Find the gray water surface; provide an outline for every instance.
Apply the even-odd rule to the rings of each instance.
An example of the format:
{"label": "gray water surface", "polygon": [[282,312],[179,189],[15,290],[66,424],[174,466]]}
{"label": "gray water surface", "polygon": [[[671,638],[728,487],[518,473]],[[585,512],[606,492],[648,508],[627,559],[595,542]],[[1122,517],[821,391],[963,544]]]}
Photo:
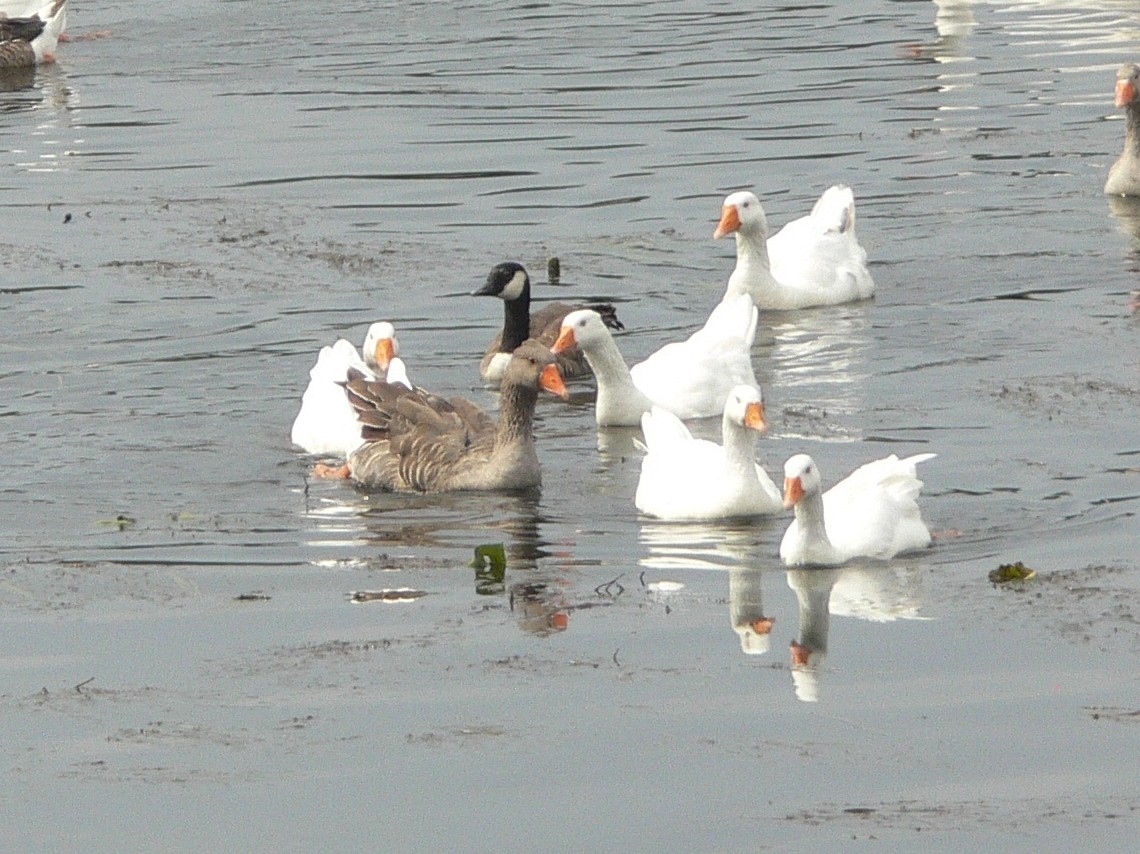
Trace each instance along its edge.
{"label": "gray water surface", "polygon": [[[1127,308],[1140,271],[1140,206],[1100,194],[1124,131],[1111,97],[1116,66],[1140,58],[1140,28],[1132,2],[559,3],[353,3],[335,10],[199,0],[145,9],[115,0],[73,8],[58,65],[11,79],[0,93],[2,382],[1,758],[4,850],[678,850],[1133,850],[1140,829],[1137,568],[1140,485],[1140,321]],[[537,431],[545,485],[535,495],[370,496],[308,475],[313,460],[289,445],[288,431],[318,348],[343,335],[358,343],[371,320],[392,320],[416,383],[496,407],[475,365],[502,318],[498,302],[466,297],[498,260],[527,264],[542,298],[613,300],[628,330],[618,340],[631,363],[703,323],[732,270],[732,243],[711,240],[723,196],[752,187],[775,227],[801,215],[834,182],[851,184],[879,292],[868,303],[762,316],[754,360],[771,422],[756,451],[773,477],[791,453],[810,451],[830,480],[879,455],[929,452],[922,505],[937,544],[919,556],[825,572],[785,572],[775,556],[786,518],[730,526],[664,525],[637,517],[635,432],[595,430],[587,381],[569,403],[542,400]],[[509,560],[503,585],[486,587],[469,565],[476,545],[502,542]],[[994,589],[988,571],[1020,559],[1040,574],[1025,590]],[[355,605],[348,594],[399,588],[425,595]],[[791,667],[792,640],[826,652],[809,670]],[[774,618],[769,638],[739,637],[734,623]],[[562,259],[560,287],[545,283],[548,256]]]}

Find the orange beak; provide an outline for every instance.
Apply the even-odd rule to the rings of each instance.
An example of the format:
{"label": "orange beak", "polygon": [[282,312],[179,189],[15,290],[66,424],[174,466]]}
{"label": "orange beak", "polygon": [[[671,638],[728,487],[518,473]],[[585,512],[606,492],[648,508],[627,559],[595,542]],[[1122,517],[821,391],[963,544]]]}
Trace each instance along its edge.
{"label": "orange beak", "polygon": [[383,370],[387,370],[391,360],[395,357],[396,353],[393,340],[388,338],[378,340],[375,347],[374,356],[376,364]]}
{"label": "orange beak", "polygon": [[1115,97],[1115,105],[1118,109],[1124,107],[1134,102],[1137,96],[1137,88],[1131,80],[1120,80],[1116,82]]}
{"label": "orange beak", "polygon": [[550,364],[545,367],[540,376],[540,384],[543,389],[563,399],[567,399],[569,394],[557,364]]}
{"label": "orange beak", "polygon": [[794,666],[808,666],[810,663],[810,657],[812,650],[808,647],[793,640],[790,645],[790,650],[791,664]]}
{"label": "orange beak", "polygon": [[738,231],[741,226],[741,222],[739,217],[739,213],[736,207],[732,205],[725,205],[722,209],[722,217],[714,233],[714,239],[718,239],[728,234]]}
{"label": "orange beak", "polygon": [[774,623],[774,618],[763,617],[750,623],[750,628],[758,635],[767,635],[771,633]]}
{"label": "orange beak", "polygon": [[785,478],[784,485],[784,498],[783,505],[785,509],[791,509],[803,498],[804,492],[801,479],[797,478]]}
{"label": "orange beak", "polygon": [[560,331],[559,335],[551,349],[551,353],[559,354],[576,347],[576,340],[572,328],[567,326],[563,326]]}
{"label": "orange beak", "polygon": [[760,432],[765,432],[768,428],[766,420],[764,405],[760,402],[751,402],[746,408],[744,423],[747,427]]}

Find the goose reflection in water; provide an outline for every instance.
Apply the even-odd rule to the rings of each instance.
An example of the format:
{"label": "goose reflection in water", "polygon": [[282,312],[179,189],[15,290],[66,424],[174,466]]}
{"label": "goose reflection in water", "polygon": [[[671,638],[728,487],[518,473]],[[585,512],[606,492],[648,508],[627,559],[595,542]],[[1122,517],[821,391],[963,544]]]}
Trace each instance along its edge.
{"label": "goose reflection in water", "polygon": [[[1140,197],[1118,196],[1108,196],[1109,208],[1117,223],[1118,229],[1132,241],[1132,247],[1128,255],[1129,262],[1128,266],[1129,272],[1135,273],[1140,272]],[[1140,290],[1132,290],[1128,295],[1128,309],[1134,313],[1140,311]]]}
{"label": "goose reflection in water", "polygon": [[796,696],[803,702],[818,702],[820,694],[820,676],[827,651],[831,615],[846,616],[873,622],[887,622],[902,619],[927,619],[920,615],[921,599],[921,563],[898,561],[889,563],[859,563],[832,569],[792,569],[787,571],[787,582],[799,601],[799,628],[797,636],[790,644],[791,669]]}
{"label": "goose reflection in water", "polygon": [[730,622],[739,639],[742,652],[747,655],[762,655],[770,650],[770,636],[775,620],[766,615],[763,605],[762,581],[763,573],[759,568],[732,567],[729,571]]}

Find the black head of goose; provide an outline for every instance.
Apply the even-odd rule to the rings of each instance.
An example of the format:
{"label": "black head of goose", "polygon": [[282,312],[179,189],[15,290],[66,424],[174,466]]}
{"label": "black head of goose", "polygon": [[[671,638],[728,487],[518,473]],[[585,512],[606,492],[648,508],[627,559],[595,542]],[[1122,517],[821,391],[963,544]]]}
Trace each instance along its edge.
{"label": "black head of goose", "polygon": [[[608,328],[619,330],[624,328],[618,319],[613,305],[604,303],[586,305],[569,305],[559,302],[548,303],[532,314],[530,310],[531,284],[527,270],[518,262],[503,262],[492,268],[484,285],[473,292],[472,296],[495,296],[504,301],[504,327],[491,343],[480,364],[480,374],[484,381],[495,383],[499,381],[511,353],[525,340],[532,339],[550,348],[558,337],[563,318],[573,310],[588,307],[597,311]],[[563,377],[570,378],[590,375],[590,369],[580,351],[575,349],[557,356],[557,362]]]}
{"label": "black head of goose", "polygon": [[1116,195],[1140,196],[1140,65],[1129,63],[1118,69],[1115,91],[1115,107],[1125,109],[1126,127],[1123,151],[1110,170],[1104,190],[1105,194]]}
{"label": "black head of goose", "polygon": [[464,398],[445,399],[429,393],[380,380],[349,379],[345,390],[358,415],[365,443],[348,457],[347,475],[364,487],[400,491],[435,492],[466,490],[508,490],[534,488],[542,481],[534,440],[533,419],[540,388],[564,398],[567,392],[553,354],[535,341],[520,343],[510,358],[501,381],[501,404],[497,420]]}

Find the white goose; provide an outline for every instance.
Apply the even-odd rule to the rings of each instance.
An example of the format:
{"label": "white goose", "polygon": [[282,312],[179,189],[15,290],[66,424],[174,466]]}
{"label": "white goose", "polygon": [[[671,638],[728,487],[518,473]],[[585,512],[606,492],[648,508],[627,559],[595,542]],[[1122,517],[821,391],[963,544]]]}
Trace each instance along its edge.
{"label": "white goose", "polygon": [[922,485],[916,474],[916,465],[937,455],[928,452],[900,460],[894,455],[864,465],[822,495],[819,469],[809,455],[794,455],[785,463],[784,506],[795,509],[795,518],[785,533],[780,546],[780,557],[787,566],[835,566],[857,557],[888,559],[900,553],[926,547],[931,543],[930,533],[921,516],[917,501]]}
{"label": "white goose", "polygon": [[746,294],[737,299],[719,304],[702,327],[684,341],[667,344],[630,369],[597,311],[577,310],[566,316],[553,350],[557,354],[578,345],[584,354],[598,384],[595,411],[598,426],[638,426],[643,415],[655,404],[684,420],[722,414],[730,389],[743,383],[758,388],[751,362],[751,350],[759,313]]}
{"label": "white goose", "polygon": [[730,391],[724,409],[722,425],[723,445],[707,440],[694,438],[687,427],[672,413],[655,406],[641,420],[647,454],[643,459],[634,505],[644,514],[667,520],[708,520],[748,517],[779,512],[782,507],[781,493],[753,457],[754,431],[761,432],[767,429],[761,392],[753,385],[738,385]]}
{"label": "white goose", "polygon": [[734,192],[724,200],[721,219],[714,233],[714,239],[735,233],[737,261],[726,290],[725,300],[747,292],[759,308],[785,310],[837,304],[869,298],[874,293],[874,284],[866,265],[866,253],[856,238],[854,196],[849,187],[837,184],[825,191],[808,215],[789,223],[769,239],[767,219],[757,197],[749,191]]}
{"label": "white goose", "polygon": [[383,373],[390,384],[398,382],[410,388],[406,367],[398,357],[399,347],[392,324],[387,322],[376,322],[369,327],[363,347],[363,359],[349,340],[341,339],[321,349],[317,362],[310,372],[310,381],[302,397],[301,407],[291,429],[291,441],[311,454],[332,454],[346,456],[363,442],[355,411],[348,401],[343,385],[351,368],[372,381]]}

